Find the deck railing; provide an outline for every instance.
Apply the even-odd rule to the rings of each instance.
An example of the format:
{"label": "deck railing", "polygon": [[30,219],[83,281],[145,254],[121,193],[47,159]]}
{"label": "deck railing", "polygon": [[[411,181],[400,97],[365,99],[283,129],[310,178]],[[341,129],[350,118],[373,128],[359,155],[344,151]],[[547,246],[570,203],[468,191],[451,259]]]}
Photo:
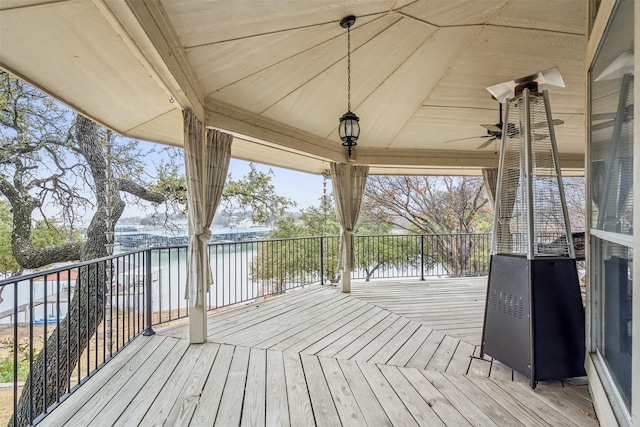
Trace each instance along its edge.
{"label": "deck railing", "polygon": [[[0,281],[4,301],[0,307],[0,328],[12,335],[12,342],[3,343],[9,354],[0,357],[3,381],[12,383],[14,413],[22,398],[28,407],[26,417],[30,424],[35,424],[138,335],[153,334],[153,326],[188,317],[188,303],[184,298],[187,267],[187,246],[168,246],[140,250],[21,276]],[[208,295],[208,310],[267,297],[312,284],[338,281],[338,236],[328,236],[209,244],[208,248],[215,284]],[[488,273],[490,238],[488,234],[446,234],[440,235],[402,235],[356,236],[354,241],[357,267],[352,274],[353,279],[441,276],[476,276]],[[33,389],[46,388],[55,382],[57,392],[36,398]],[[25,382],[35,385],[20,396]],[[70,365],[73,370],[69,377],[64,371]],[[0,388],[0,393],[7,392],[8,388]]]}

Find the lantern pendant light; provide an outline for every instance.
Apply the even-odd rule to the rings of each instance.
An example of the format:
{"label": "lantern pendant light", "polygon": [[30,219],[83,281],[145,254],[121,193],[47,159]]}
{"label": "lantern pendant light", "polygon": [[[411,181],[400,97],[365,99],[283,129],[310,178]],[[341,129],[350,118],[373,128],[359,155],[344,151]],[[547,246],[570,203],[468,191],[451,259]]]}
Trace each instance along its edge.
{"label": "lantern pendant light", "polygon": [[350,15],[343,18],[340,22],[340,26],[347,29],[347,100],[348,110],[339,120],[339,133],[342,144],[347,150],[348,158],[350,158],[352,153],[353,148],[357,145],[357,141],[359,137],[360,129],[358,116],[351,111],[350,97],[351,79],[350,72],[351,68],[350,51],[350,29],[356,21],[356,16]]}

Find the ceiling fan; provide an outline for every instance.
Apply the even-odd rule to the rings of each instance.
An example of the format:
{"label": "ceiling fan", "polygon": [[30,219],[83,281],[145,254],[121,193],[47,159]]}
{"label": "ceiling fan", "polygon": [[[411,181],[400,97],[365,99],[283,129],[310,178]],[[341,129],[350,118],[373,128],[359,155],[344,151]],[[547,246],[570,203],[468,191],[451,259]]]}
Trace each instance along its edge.
{"label": "ceiling fan", "polygon": [[[445,141],[447,143],[455,142],[472,139],[480,139],[489,138],[476,148],[478,150],[482,149],[488,146],[494,141],[502,139],[503,124],[503,114],[502,103],[499,101],[499,122],[495,124],[481,124],[486,130],[487,135],[469,137]],[[507,127],[507,135],[510,137],[514,137],[519,134],[519,130],[514,123],[509,123]],[[564,123],[564,121],[559,119],[554,119],[553,122],[554,126],[560,125]],[[541,123],[540,125],[534,124],[533,128],[546,125],[546,123]],[[497,99],[494,96],[493,99]]]}

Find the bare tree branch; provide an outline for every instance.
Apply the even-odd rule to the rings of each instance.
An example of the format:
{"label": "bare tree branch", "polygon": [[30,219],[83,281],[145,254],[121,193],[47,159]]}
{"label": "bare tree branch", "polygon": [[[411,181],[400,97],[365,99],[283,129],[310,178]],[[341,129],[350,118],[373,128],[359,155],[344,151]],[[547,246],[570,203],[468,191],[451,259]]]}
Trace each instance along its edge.
{"label": "bare tree branch", "polygon": [[126,192],[139,198],[147,201],[159,204],[165,201],[165,195],[162,193],[148,189],[148,188],[128,179],[124,179],[120,178],[122,179],[118,179],[118,188],[122,191]]}

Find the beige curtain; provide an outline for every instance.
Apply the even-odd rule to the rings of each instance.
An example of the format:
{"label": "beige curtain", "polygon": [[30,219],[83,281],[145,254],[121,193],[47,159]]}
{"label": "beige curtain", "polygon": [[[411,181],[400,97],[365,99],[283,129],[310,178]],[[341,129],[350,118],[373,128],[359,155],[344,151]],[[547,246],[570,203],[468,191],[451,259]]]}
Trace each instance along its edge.
{"label": "beige curtain", "polygon": [[[353,232],[359,216],[364,189],[368,174],[369,166],[356,166],[340,163],[332,163],[331,168],[332,182],[337,214],[342,228],[340,243],[338,262],[338,268],[346,272],[353,271],[355,264],[355,257],[353,239]],[[350,168],[348,175],[350,176],[350,182],[346,182],[346,168]],[[349,186],[350,199],[348,201],[345,189]]]}
{"label": "beige curtain", "polygon": [[490,205],[493,211],[495,211],[495,196],[497,184],[498,172],[498,168],[482,168],[482,174],[484,185],[486,190]]}
{"label": "beige curtain", "polygon": [[498,208],[494,210],[494,226],[497,232],[497,240],[493,249],[497,253],[512,253],[513,249],[513,237],[511,233],[511,220],[514,216],[513,210],[518,196],[518,192],[523,190],[525,184],[518,168],[511,168],[504,171],[501,180],[501,194],[498,194],[499,200]]}
{"label": "beige curtain", "polygon": [[207,252],[207,243],[211,236],[210,226],[223,191],[228,169],[231,151],[232,136],[215,130],[208,129],[203,144],[202,125],[191,110],[184,110],[185,157],[187,188],[187,197],[189,228],[188,264],[186,286],[186,297],[192,307],[204,304],[206,294],[214,280]]}

